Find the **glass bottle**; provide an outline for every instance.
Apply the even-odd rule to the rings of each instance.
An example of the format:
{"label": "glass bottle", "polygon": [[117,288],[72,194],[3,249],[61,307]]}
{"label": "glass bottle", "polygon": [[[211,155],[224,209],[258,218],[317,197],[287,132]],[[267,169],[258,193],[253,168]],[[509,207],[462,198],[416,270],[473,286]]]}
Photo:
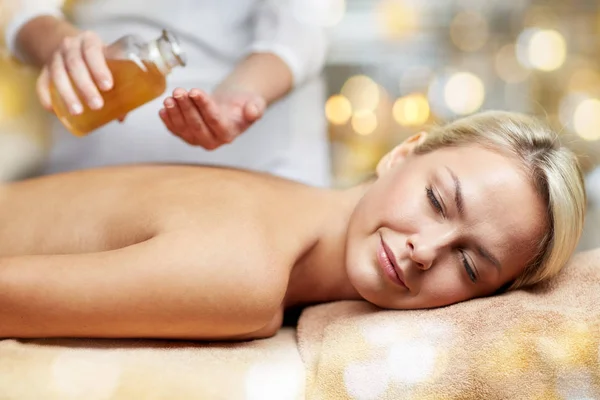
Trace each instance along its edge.
{"label": "glass bottle", "polygon": [[113,75],[113,88],[108,91],[99,91],[104,100],[103,108],[96,110],[91,110],[83,100],[83,112],[78,115],[72,115],[52,83],[50,89],[52,105],[55,113],[61,122],[76,136],[85,136],[100,127],[124,115],[161,95],[166,89],[166,77],[175,66],[185,66],[185,55],[181,50],[178,39],[170,32],[163,30],[162,35],[155,40],[147,42],[136,35],[126,35],[108,46],[105,51],[106,62]]}

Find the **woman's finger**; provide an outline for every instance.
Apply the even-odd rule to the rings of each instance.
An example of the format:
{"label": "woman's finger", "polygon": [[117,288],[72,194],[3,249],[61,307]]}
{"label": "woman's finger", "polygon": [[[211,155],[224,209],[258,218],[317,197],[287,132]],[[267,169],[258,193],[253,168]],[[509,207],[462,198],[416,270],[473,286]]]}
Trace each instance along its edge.
{"label": "woman's finger", "polygon": [[201,116],[215,138],[221,142],[228,143],[234,139],[234,135],[230,134],[223,123],[221,114],[215,102],[205,93],[197,89],[193,89],[190,93],[190,97],[200,112]]}
{"label": "woman's finger", "polygon": [[167,97],[164,102],[164,105],[170,120],[173,126],[175,133],[180,135],[185,132],[186,128],[187,128],[181,111],[175,101],[172,97]]}
{"label": "woman's finger", "polygon": [[177,129],[172,121],[166,108],[162,108],[159,112],[159,116],[169,131],[176,136],[184,141],[189,144],[193,144],[191,141],[194,137],[186,131],[188,130],[181,131]]}
{"label": "woman's finger", "polygon": [[72,115],[80,115],[83,111],[83,107],[72,85],[67,72],[61,52],[56,52],[51,60],[49,68],[50,70],[49,74],[52,82],[61,97],[66,104],[69,111]]}
{"label": "woman's finger", "polygon": [[104,46],[99,36],[93,32],[89,31],[85,31],[81,36],[82,39],[81,48],[82,53],[91,75],[97,86],[99,88],[103,91],[109,91],[114,85],[112,74],[108,66],[104,53]]}
{"label": "woman's finger", "polygon": [[252,100],[245,104],[243,112],[244,117],[246,121],[250,123],[254,122],[262,117],[266,108],[266,104],[265,100],[261,98],[256,99]]}
{"label": "woman's finger", "polygon": [[197,108],[183,89],[176,89],[174,92],[174,97],[178,104],[181,110],[191,136],[191,144],[200,145],[208,149],[213,149],[218,146],[218,142],[207,127],[202,118]]}
{"label": "woman's finger", "polygon": [[180,132],[177,129],[174,124],[171,120],[167,111],[164,107],[159,110],[159,116],[169,131],[181,139],[190,144],[191,137],[186,131]]}
{"label": "woman's finger", "polygon": [[62,54],[65,66],[71,80],[77,91],[83,98],[90,108],[94,110],[100,109],[105,104],[100,94],[84,60],[82,52],[82,39],[75,38],[72,45],[66,47],[62,50]]}
{"label": "woman's finger", "polygon": [[159,111],[159,116],[169,131],[176,133],[175,128],[169,117],[169,116],[165,108],[161,108]]}

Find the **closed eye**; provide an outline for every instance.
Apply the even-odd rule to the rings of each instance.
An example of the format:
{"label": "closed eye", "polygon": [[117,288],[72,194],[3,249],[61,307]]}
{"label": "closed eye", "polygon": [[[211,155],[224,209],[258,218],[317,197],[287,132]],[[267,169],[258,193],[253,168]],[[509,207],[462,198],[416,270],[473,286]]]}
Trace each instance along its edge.
{"label": "closed eye", "polygon": [[474,283],[477,282],[477,274],[475,270],[471,265],[464,251],[461,250],[460,253],[461,260],[464,267],[470,280]]}
{"label": "closed eye", "polygon": [[443,217],[444,214],[443,209],[440,202],[436,196],[432,188],[430,187],[426,187],[426,195],[429,200],[430,203],[436,212],[440,213]]}

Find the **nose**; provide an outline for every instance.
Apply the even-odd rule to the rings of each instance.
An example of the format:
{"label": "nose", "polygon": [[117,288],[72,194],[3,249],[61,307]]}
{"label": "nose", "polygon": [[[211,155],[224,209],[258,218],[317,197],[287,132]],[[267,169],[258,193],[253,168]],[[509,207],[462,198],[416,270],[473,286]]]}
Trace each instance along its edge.
{"label": "nose", "polygon": [[449,246],[452,240],[452,233],[436,231],[437,232],[422,232],[419,234],[410,235],[406,240],[406,244],[409,256],[419,269],[424,270],[429,270],[443,249]]}

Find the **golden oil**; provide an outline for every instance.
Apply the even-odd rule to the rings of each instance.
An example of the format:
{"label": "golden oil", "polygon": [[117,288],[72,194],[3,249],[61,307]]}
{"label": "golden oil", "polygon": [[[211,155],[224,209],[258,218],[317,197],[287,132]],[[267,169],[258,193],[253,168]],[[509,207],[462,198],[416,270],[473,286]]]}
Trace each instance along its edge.
{"label": "golden oil", "polygon": [[186,65],[176,38],[170,33],[163,31],[163,35],[155,41],[145,43],[137,36],[129,35],[122,38],[107,48],[106,55],[106,61],[113,77],[113,87],[110,91],[99,91],[104,101],[103,107],[97,110],[92,109],[80,98],[84,111],[78,115],[72,115],[53,83],[50,87],[51,100],[54,112],[67,129],[77,136],[84,136],[104,125],[123,116],[164,93],[166,89],[166,76],[175,65]]}

